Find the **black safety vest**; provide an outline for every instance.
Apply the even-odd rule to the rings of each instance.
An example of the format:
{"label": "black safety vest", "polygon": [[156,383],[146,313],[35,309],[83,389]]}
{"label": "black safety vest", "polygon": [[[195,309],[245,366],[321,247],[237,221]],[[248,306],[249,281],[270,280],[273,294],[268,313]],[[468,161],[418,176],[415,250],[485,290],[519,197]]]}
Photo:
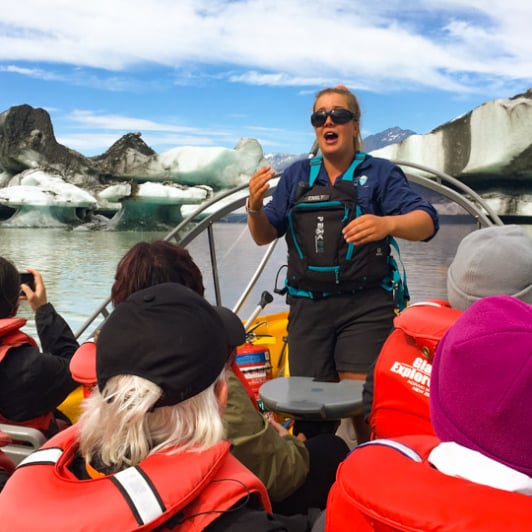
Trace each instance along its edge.
{"label": "black safety vest", "polygon": [[288,250],[288,267],[286,285],[288,294],[295,296],[316,298],[341,293],[351,292],[373,286],[378,286],[391,277],[393,267],[390,254],[390,238],[358,246],[346,242],[342,234],[342,229],[352,220],[362,214],[356,199],[356,188],[353,181],[355,169],[366,157],[365,153],[359,152],[346,172],[334,185],[314,185],[322,163],[322,157],[315,157],[310,163],[309,182],[305,190],[299,187],[300,195],[288,213],[288,229],[286,235]]}

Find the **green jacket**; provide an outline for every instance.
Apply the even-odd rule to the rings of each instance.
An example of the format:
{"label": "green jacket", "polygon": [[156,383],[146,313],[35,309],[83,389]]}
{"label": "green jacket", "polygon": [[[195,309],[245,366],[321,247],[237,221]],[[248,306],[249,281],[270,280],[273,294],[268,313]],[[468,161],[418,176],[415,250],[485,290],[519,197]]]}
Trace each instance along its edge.
{"label": "green jacket", "polygon": [[309,457],[305,444],[292,435],[282,436],[272,427],[263,415],[256,410],[243,385],[231,370],[229,373],[229,389],[227,406],[223,417],[226,433],[226,437],[232,444],[232,454],[265,483],[271,500],[275,502],[282,501],[302,485],[307,476],[309,468]]}

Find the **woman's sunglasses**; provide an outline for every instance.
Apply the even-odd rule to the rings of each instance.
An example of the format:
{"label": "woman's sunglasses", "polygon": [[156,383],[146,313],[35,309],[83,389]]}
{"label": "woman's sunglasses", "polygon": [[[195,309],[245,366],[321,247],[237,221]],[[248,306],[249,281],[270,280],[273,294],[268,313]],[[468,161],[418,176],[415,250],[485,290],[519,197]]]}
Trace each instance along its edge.
{"label": "woman's sunglasses", "polygon": [[320,127],[324,125],[329,115],[334,124],[344,124],[352,120],[357,120],[356,115],[347,109],[336,108],[329,111],[317,111],[311,114],[311,122],[312,126],[316,127]]}

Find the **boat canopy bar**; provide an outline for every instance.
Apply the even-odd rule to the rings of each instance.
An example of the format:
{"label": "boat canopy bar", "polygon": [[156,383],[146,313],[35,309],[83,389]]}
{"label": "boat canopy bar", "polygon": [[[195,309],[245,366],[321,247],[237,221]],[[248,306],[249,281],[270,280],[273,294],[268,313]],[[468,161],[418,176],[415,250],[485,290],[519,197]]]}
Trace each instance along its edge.
{"label": "boat canopy bar", "polygon": [[[216,304],[223,305],[222,301],[215,243],[214,238],[213,225],[227,215],[244,207],[248,191],[248,183],[223,191],[201,205],[161,239],[173,241],[184,248],[203,232],[207,233]],[[409,181],[439,194],[460,206],[475,219],[478,227],[504,224],[501,220],[480,195],[456,178],[425,166],[403,161],[391,161],[402,167]],[[261,275],[273,253],[277,240],[267,246],[261,260],[233,309],[235,313],[239,312]],[[109,315],[111,302],[109,297],[91,315],[75,334],[78,339],[99,319],[101,321]],[[277,185],[280,174],[277,174],[272,180],[266,196],[270,197]]]}

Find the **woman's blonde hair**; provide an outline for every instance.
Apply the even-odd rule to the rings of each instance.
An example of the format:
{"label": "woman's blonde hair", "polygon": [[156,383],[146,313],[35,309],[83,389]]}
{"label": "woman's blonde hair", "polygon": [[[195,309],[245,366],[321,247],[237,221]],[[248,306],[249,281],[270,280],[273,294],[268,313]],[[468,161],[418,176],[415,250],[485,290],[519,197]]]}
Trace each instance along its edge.
{"label": "woman's blonde hair", "polygon": [[223,428],[220,405],[215,390],[218,383],[226,380],[225,368],[213,384],[195,396],[175,405],[152,409],[154,405],[162,394],[162,390],[155,384],[143,378],[132,375],[120,375],[110,379],[101,393],[96,388],[84,403],[84,411],[79,420],[80,430],[79,434],[80,452],[86,463],[107,474],[119,471],[127,467],[136,465],[153,453],[165,451],[172,453],[184,452],[188,450],[201,451],[213,446],[223,439]]}
{"label": "woman's blonde hair", "polygon": [[[320,90],[316,95],[313,105],[313,111],[316,111],[315,107],[318,100],[321,96],[328,94],[338,94],[344,97],[346,101],[347,107],[355,116],[357,120],[360,124],[361,112],[360,106],[357,97],[343,85],[339,85],[338,86]],[[360,131],[360,126],[357,134],[354,138],[354,144],[355,152],[363,150],[363,142]]]}

